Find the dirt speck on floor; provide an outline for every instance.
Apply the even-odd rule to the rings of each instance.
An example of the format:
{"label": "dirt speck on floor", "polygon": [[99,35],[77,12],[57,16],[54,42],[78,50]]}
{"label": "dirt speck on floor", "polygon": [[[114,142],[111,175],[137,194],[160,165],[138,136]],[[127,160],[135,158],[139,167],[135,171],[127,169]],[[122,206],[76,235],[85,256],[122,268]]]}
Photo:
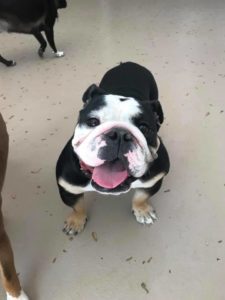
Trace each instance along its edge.
{"label": "dirt speck on floor", "polygon": [[97,233],[96,232],[92,232],[92,235],[91,233],[93,240],[97,242],[98,240]]}
{"label": "dirt speck on floor", "polygon": [[53,264],[56,262],[57,258],[55,257],[52,261]]}
{"label": "dirt speck on floor", "polygon": [[130,261],[134,258],[131,256],[127,258],[126,257],[126,261]]}
{"label": "dirt speck on floor", "polygon": [[148,295],[149,291],[146,285],[146,283],[142,282],[141,285],[141,287],[145,290]]}

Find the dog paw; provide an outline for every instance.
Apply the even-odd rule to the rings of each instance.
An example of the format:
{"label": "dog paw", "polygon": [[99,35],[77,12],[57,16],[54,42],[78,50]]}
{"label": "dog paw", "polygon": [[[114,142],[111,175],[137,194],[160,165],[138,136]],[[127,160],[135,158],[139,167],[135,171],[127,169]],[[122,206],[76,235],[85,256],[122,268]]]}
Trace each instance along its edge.
{"label": "dog paw", "polygon": [[12,60],[9,61],[8,60],[6,65],[8,66],[6,67],[11,67],[16,65],[16,62]]}
{"label": "dog paw", "polygon": [[43,58],[45,50],[44,49],[40,47],[38,50],[38,54],[40,58]]}
{"label": "dog paw", "polygon": [[21,293],[18,297],[14,297],[7,293],[7,300],[29,300],[29,298],[27,296],[24,292],[25,291],[21,291]]}
{"label": "dog paw", "polygon": [[82,232],[84,228],[87,221],[87,215],[82,213],[82,214],[75,211],[73,211],[68,217],[66,221],[65,222],[65,227],[64,225],[63,232],[67,235],[76,235],[81,232]]}
{"label": "dog paw", "polygon": [[54,53],[56,57],[58,57],[59,58],[64,56],[65,55],[63,51],[58,51]]}
{"label": "dog paw", "polygon": [[143,205],[137,207],[133,207],[133,213],[136,218],[137,222],[143,224],[153,224],[157,219],[156,213],[152,207],[147,203],[143,203]]}

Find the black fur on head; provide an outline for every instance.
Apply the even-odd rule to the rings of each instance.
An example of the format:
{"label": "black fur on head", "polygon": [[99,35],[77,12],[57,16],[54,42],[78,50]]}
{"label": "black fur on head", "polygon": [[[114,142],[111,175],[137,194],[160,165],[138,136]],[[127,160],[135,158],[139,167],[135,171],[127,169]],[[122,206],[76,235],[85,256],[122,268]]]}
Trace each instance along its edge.
{"label": "black fur on head", "polygon": [[67,1],[65,0],[56,0],[56,5],[57,9],[60,9],[68,7],[67,6]]}
{"label": "black fur on head", "polygon": [[151,104],[153,112],[154,112],[157,124],[157,129],[158,131],[160,127],[164,120],[164,117],[162,108],[160,102],[158,100],[155,100],[151,101]]}
{"label": "black fur on head", "polygon": [[105,94],[104,90],[100,88],[95,84],[93,84],[88,87],[88,88],[84,93],[82,99],[84,103],[87,103],[90,99],[94,97],[94,96],[101,95]]}

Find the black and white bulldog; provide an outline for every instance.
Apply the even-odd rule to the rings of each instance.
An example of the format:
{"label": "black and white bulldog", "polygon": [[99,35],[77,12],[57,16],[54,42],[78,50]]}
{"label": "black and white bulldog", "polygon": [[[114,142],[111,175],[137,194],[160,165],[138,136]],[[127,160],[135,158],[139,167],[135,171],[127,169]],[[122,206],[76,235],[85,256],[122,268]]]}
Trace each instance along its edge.
{"label": "black and white bulldog", "polygon": [[65,234],[76,234],[82,231],[87,220],[87,216],[83,202],[83,192],[96,191],[100,193],[117,195],[127,192],[132,189],[136,189],[132,203],[132,210],[139,223],[152,224],[156,218],[155,212],[148,202],[149,198],[158,191],[161,186],[164,176],[168,173],[170,164],[167,151],[158,134],[159,129],[164,120],[162,108],[158,99],[158,89],[154,78],[150,71],[140,65],[130,62],[119,65],[107,72],[98,87],[94,84],[87,89],[83,96],[84,105],[80,113],[73,137],[68,141],[57,162],[56,171],[57,183],[62,200],[67,205],[72,207],[73,211],[66,220],[64,230]]}

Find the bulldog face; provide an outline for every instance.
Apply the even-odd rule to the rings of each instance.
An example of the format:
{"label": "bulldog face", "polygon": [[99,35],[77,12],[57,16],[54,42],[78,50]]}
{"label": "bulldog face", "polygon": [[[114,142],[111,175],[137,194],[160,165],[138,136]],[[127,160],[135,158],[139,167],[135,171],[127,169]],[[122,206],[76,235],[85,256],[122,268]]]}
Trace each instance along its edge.
{"label": "bulldog face", "polygon": [[117,95],[105,95],[99,88],[91,86],[84,96],[83,100],[85,104],[79,115],[78,123],[75,129],[72,145],[75,152],[79,158],[81,169],[90,177],[92,186],[98,191],[103,192],[117,193],[129,190],[130,184],[138,178],[142,177],[148,169],[151,162],[157,158],[157,151],[160,143],[157,134],[157,121],[150,101],[139,101],[133,98],[127,98]]}

